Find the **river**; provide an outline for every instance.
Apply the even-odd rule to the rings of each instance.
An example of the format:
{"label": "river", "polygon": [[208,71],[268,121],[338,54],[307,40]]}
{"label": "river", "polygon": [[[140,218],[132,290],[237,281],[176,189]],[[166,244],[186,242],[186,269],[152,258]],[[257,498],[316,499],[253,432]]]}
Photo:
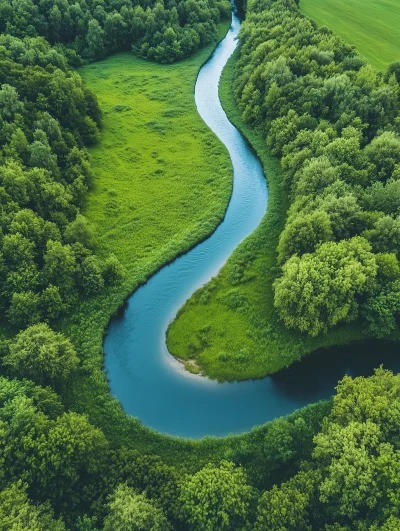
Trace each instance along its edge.
{"label": "river", "polygon": [[234,169],[233,193],[224,219],[212,236],[159,271],[130,297],[124,314],[111,321],[104,343],[106,369],[111,391],[120,401],[126,413],[137,417],[146,425],[160,432],[181,437],[200,438],[207,435],[219,436],[242,432],[315,401],[332,396],[337,381],[345,374],[356,375],[370,375],[374,366],[382,364],[395,370],[400,368],[397,353],[398,347],[392,344],[374,343],[333,349],[329,352],[318,352],[274,376],[258,380],[222,384],[204,377],[190,374],[169,354],[166,344],[166,330],[179,309],[194,292],[216,275],[238,244],[258,226],[267,209],[268,192],[261,164],[245,140],[227,118],[219,100],[218,85],[222,70],[235,49],[241,21],[233,13],[232,24],[227,35],[201,70],[196,83],[195,100],[200,115],[228,149]]}

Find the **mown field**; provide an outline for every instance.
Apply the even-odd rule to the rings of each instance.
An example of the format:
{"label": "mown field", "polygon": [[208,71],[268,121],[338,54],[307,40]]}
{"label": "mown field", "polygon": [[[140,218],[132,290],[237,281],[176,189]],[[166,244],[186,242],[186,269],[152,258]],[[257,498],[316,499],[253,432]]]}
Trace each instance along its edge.
{"label": "mown field", "polygon": [[310,18],[315,20],[321,26],[327,26],[351,44],[356,46],[359,53],[367,58],[374,68],[384,71],[391,62],[400,60],[400,3],[396,0],[300,0],[299,6],[301,11]]}
{"label": "mown field", "polygon": [[[217,277],[203,288],[197,291],[181,310],[168,331],[168,345],[170,352],[182,359],[195,359],[203,371],[212,378],[229,381],[263,377],[278,371],[316,349],[362,338],[361,330],[354,326],[347,326],[316,338],[292,331],[283,326],[274,307],[272,285],[279,271],[277,264],[277,244],[285,221],[287,197],[282,189],[279,162],[268,151],[261,135],[244,123],[234,102],[232,91],[233,70],[237,56],[236,52],[223,71],[220,87],[220,98],[229,118],[250,142],[262,162],[268,185],[269,193],[268,210],[259,227],[235,251]],[[214,323],[206,333],[204,323]],[[243,281],[236,280],[238,270]],[[227,304],[227,300],[233,300],[236,304]]]}

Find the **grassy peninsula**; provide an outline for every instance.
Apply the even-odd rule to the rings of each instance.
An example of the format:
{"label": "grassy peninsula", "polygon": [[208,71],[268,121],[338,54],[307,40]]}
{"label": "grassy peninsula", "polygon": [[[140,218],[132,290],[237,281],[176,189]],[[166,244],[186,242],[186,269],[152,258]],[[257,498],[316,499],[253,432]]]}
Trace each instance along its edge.
{"label": "grassy peninsula", "polygon": [[[196,293],[179,313],[169,332],[169,349],[182,359],[194,359],[200,369],[213,378],[231,380],[261,377],[279,370],[318,348],[373,337],[397,338],[400,304],[398,252],[395,242],[397,231],[397,202],[388,204],[397,194],[400,145],[398,134],[398,104],[399,62],[391,64],[384,75],[377,73],[350,43],[335,34],[331,28],[321,27],[300,13],[295,2],[283,0],[272,2],[252,2],[242,27],[238,52],[223,76],[221,96],[229,116],[250,141],[263,162],[270,191],[270,208],[259,228],[234,253],[218,276]],[[387,94],[386,104],[376,107],[376,96]],[[378,37],[373,32],[363,41],[371,46]],[[353,20],[368,31],[368,24],[359,16]],[[272,162],[271,153],[281,159],[280,170]],[[377,28],[391,17],[377,16]],[[387,239],[385,227],[393,227],[394,233]],[[396,33],[395,9],[390,23]],[[384,52],[380,57],[390,62],[390,54]],[[386,266],[393,263],[390,274]]]}
{"label": "grassy peninsula", "polygon": [[318,349],[363,338],[361,329],[349,326],[314,339],[289,330],[283,326],[274,307],[273,283],[279,272],[277,261],[277,250],[279,238],[285,223],[288,199],[282,184],[282,176],[279,160],[270,153],[261,134],[244,122],[235,103],[232,89],[234,69],[239,55],[236,51],[225,68],[220,83],[220,98],[229,119],[243,134],[256,152],[262,163],[268,186],[269,196],[267,213],[258,228],[233,253],[220,273],[205,286],[196,292],[180,311],[168,330],[168,347],[171,353],[182,359],[194,359],[206,375],[222,381],[230,381],[264,377],[292,364],[306,354]]}

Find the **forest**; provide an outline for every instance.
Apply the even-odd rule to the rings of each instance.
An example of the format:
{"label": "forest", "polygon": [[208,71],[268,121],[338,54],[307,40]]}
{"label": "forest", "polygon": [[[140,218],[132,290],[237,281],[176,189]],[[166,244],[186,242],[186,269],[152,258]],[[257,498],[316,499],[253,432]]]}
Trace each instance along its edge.
{"label": "forest", "polygon": [[[88,150],[99,142],[104,120],[96,96],[83,82],[77,67],[122,51],[163,64],[178,61],[217,41],[219,23],[229,15],[230,5],[213,0],[141,0],[0,0],[0,494],[0,531],[215,531],[219,530],[292,531],[394,531],[400,529],[400,376],[378,367],[372,377],[343,378],[333,399],[314,404],[239,436],[193,441],[163,436],[143,428],[110,399],[105,379],[87,353],[102,355],[79,328],[81,307],[94,309],[103,292],[116,293],[129,273],[115,254],[98,255],[94,228],[82,212],[96,180]],[[231,95],[244,121],[263,136],[265,145],[281,162],[282,186],[291,203],[278,243],[273,302],[284,326],[314,338],[344,323],[359,322],[371,337],[387,336],[397,330],[400,307],[400,86],[400,63],[392,63],[384,74],[375,71],[355,50],[326,27],[320,28],[301,13],[293,0],[251,0],[247,3]]]}
{"label": "forest", "polygon": [[[396,230],[398,223],[400,151],[399,126],[399,90],[400,72],[398,63],[391,65],[384,77],[378,75],[353,49],[324,28],[320,30],[298,12],[287,9],[287,2],[276,2],[270,8],[268,3],[259,5],[247,19],[243,30],[235,91],[244,119],[265,132],[267,144],[273,153],[282,159],[283,178],[291,200],[285,227],[279,239],[278,258],[282,273],[275,283],[275,305],[287,327],[317,335],[341,323],[360,319],[374,334],[383,336],[396,328],[396,316],[399,310],[398,260],[399,242]],[[268,38],[255,45],[268,28]]]}
{"label": "forest", "polygon": [[0,32],[20,38],[41,36],[57,48],[64,50],[66,56],[72,65],[78,65],[81,58],[96,60],[118,51],[133,49],[137,55],[165,63],[169,63],[190,55],[196,50],[215,39],[216,33],[216,25],[222,17],[226,17],[230,10],[229,5],[222,0],[205,0],[198,2],[192,0],[160,2],[123,0],[25,0],[18,2],[11,0],[0,0]]}

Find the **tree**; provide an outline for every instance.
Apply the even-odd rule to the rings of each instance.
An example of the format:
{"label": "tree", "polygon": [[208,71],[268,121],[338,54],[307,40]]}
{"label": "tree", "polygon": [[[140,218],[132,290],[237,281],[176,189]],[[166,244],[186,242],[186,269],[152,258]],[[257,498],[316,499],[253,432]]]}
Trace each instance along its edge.
{"label": "tree", "polygon": [[365,201],[368,209],[373,210],[380,211],[390,215],[395,216],[399,214],[400,202],[400,181],[389,179],[386,184],[379,182],[374,183],[366,192],[365,197]]}
{"label": "tree", "polygon": [[36,134],[36,139],[30,147],[30,157],[29,164],[31,167],[44,168],[51,172],[54,177],[58,177],[59,173],[57,162],[57,156],[53,154],[50,146],[49,146],[46,134],[42,132],[43,134],[39,136],[37,133],[41,131],[37,129]]}
{"label": "tree", "polygon": [[39,322],[41,317],[39,303],[39,296],[30,290],[26,292],[18,293],[13,293],[10,306],[7,312],[7,316],[11,324],[12,324],[19,328],[23,328],[35,324]]}
{"label": "tree", "polygon": [[83,260],[80,269],[78,278],[79,284],[83,291],[87,295],[92,295],[100,292],[104,285],[104,281],[101,272],[100,268],[95,257],[89,256]]}
{"label": "tree", "polygon": [[89,116],[84,117],[84,126],[80,132],[85,145],[90,145],[95,144],[99,141],[100,137],[100,133],[98,128],[94,120]]}
{"label": "tree", "polygon": [[86,417],[73,412],[63,414],[61,405],[50,391],[32,386],[31,382],[8,381],[5,387],[3,378],[2,385],[0,415],[0,424],[2,435],[2,451],[1,456],[4,463],[4,481],[11,483],[21,478],[28,484],[30,494],[38,502],[48,499],[56,511],[70,515],[71,509],[93,501],[93,494],[84,488],[98,480],[104,472],[104,466],[108,453],[108,443],[103,433],[91,425]]}
{"label": "tree", "polygon": [[93,229],[89,221],[82,214],[78,214],[75,220],[68,225],[64,233],[65,241],[68,243],[74,243],[79,242],[84,246],[90,248],[92,247],[94,234]]}
{"label": "tree", "polygon": [[20,164],[15,161],[11,161],[4,165],[0,166],[0,181],[6,192],[9,196],[9,198],[20,206],[24,206],[29,202],[30,198],[28,194],[29,182]]}
{"label": "tree", "polygon": [[63,294],[70,295],[74,285],[75,281],[74,277],[76,268],[76,262],[74,254],[70,246],[63,246],[60,242],[48,241],[46,251],[44,254],[44,265],[42,274],[45,282],[58,286]]}
{"label": "tree", "polygon": [[295,190],[297,195],[313,195],[321,193],[328,185],[336,181],[339,177],[339,172],[338,168],[332,165],[327,156],[323,156],[321,157],[312,159],[305,164],[299,173]]}
{"label": "tree", "polygon": [[14,87],[7,84],[3,84],[0,90],[0,116],[7,120],[11,121],[15,116],[15,115],[23,110],[23,105],[19,98],[18,92]]}
{"label": "tree", "polygon": [[18,160],[23,164],[26,165],[28,161],[30,152],[29,144],[27,139],[23,131],[18,127],[12,135],[9,145],[5,149],[6,154],[12,158]]}
{"label": "tree", "polygon": [[265,466],[270,470],[281,465],[299,460],[304,457],[307,450],[311,449],[312,436],[309,436],[312,432],[303,419],[299,418],[292,422],[282,419],[277,419],[272,423],[264,439],[263,447]]}
{"label": "tree", "polygon": [[10,353],[2,359],[4,364],[13,374],[29,378],[40,384],[44,384],[49,383],[53,385],[69,377],[70,373],[76,369],[79,361],[75,349],[69,340],[60,333],[53,332],[47,324],[36,324],[19,333],[9,347]]}
{"label": "tree", "polygon": [[46,320],[54,320],[58,318],[63,308],[63,304],[62,299],[59,292],[59,288],[55,286],[50,285],[45,289],[44,289],[40,295],[40,300],[39,304],[41,309],[42,314]]}
{"label": "tree", "polygon": [[11,268],[15,268],[23,266],[30,266],[33,264],[35,256],[35,247],[34,243],[30,241],[19,233],[15,234],[8,234],[3,237],[2,248],[3,256],[7,265]]}
{"label": "tree", "polygon": [[365,232],[365,235],[371,243],[375,251],[380,252],[392,252],[400,255],[400,216],[397,216],[395,219],[390,216],[382,216],[375,222],[373,229]]}
{"label": "tree", "polygon": [[95,517],[91,518],[90,518],[85,515],[86,516],[80,517],[79,516],[76,526],[76,531],[99,531],[96,525],[96,523],[97,519]]}
{"label": "tree", "polygon": [[341,183],[338,181],[326,189],[326,193],[322,196],[318,197],[315,204],[316,208],[325,211],[329,216],[333,233],[337,240],[347,239],[357,234],[360,223],[361,213],[361,209],[358,203],[357,198],[353,193],[346,192],[340,185]]}
{"label": "tree", "polygon": [[283,268],[283,275],[275,281],[275,305],[286,325],[291,328],[296,328],[315,336],[339,323],[354,320],[358,314],[358,307],[357,296],[367,292],[372,289],[377,270],[376,262],[368,243],[364,238],[357,237],[350,240],[344,240],[338,243],[330,242],[322,244],[314,254],[305,254],[301,258],[294,256],[287,261]]}
{"label": "tree", "polygon": [[397,62],[394,62],[389,65],[385,75],[385,80],[388,81],[393,74],[395,78],[398,84],[399,83],[400,85],[400,61],[395,61]]}
{"label": "tree", "polygon": [[62,134],[60,128],[59,122],[54,118],[47,112],[42,112],[44,113],[40,113],[39,118],[35,124],[36,128],[43,131],[45,133],[48,140],[51,144],[62,141]]}
{"label": "tree", "polygon": [[400,280],[392,282],[386,281],[383,286],[378,286],[370,295],[366,300],[361,309],[364,317],[368,326],[368,331],[377,337],[383,337],[388,335],[397,328],[397,318],[400,312]]}
{"label": "tree", "polygon": [[395,516],[390,516],[383,524],[383,525],[374,524],[370,527],[368,531],[398,531],[399,528],[400,530],[400,518],[399,518]]}
{"label": "tree", "polygon": [[105,260],[104,265],[103,275],[106,283],[111,285],[116,284],[122,280],[125,274],[125,270],[124,268],[118,259],[113,253]]}
{"label": "tree", "polygon": [[395,493],[400,485],[400,452],[394,450],[390,444],[384,442],[380,427],[369,420],[365,422],[350,422],[344,427],[334,423],[327,425],[326,429],[315,437],[316,446],[314,452],[314,458],[326,468],[327,473],[325,478],[319,486],[320,499],[324,504],[329,504],[330,510],[337,519],[344,516],[351,522],[359,515],[369,514],[377,517],[381,508],[386,506],[389,511],[392,504],[397,505],[397,497]]}
{"label": "tree", "polygon": [[104,521],[104,531],[167,531],[172,529],[163,512],[160,508],[154,506],[144,495],[137,493],[126,485],[120,484],[110,498],[108,506],[108,513]]}
{"label": "tree", "polygon": [[62,521],[54,519],[53,512],[48,502],[35,505],[30,502],[26,493],[27,485],[22,484],[22,482],[17,482],[0,492],[0,531],[65,531],[66,529]]}
{"label": "tree", "polygon": [[192,530],[210,531],[238,529],[245,526],[249,515],[250,506],[254,498],[254,491],[246,482],[245,472],[240,468],[235,468],[232,462],[222,462],[218,469],[210,464],[186,480],[182,487],[180,499],[182,517]]}
{"label": "tree", "polygon": [[142,454],[136,451],[123,446],[111,452],[111,457],[108,475],[105,479],[107,486],[104,490],[115,490],[118,485],[123,483],[146,496],[146,498],[157,501],[158,506],[164,510],[168,518],[175,519],[177,515],[178,498],[180,489],[181,477],[174,467],[166,465],[158,456]]}
{"label": "tree", "polygon": [[299,214],[290,218],[281,234],[278,246],[278,258],[280,263],[284,262],[294,254],[300,256],[305,253],[311,253],[316,249],[317,245],[323,242],[330,241],[333,237],[330,218],[326,212],[317,210],[309,214]]}
{"label": "tree", "polygon": [[385,439],[396,436],[400,422],[400,375],[395,375],[390,371],[380,368],[375,370],[374,375],[368,378],[362,377],[353,378],[346,376],[339,382],[336,394],[333,399],[333,406],[330,417],[331,421],[345,427],[349,422],[364,422],[368,420],[379,426]]}
{"label": "tree", "polygon": [[97,59],[101,58],[104,54],[104,32],[100,26],[97,20],[91,19],[88,25],[88,30],[86,40],[88,46],[88,50],[89,56],[93,59]]}
{"label": "tree", "polygon": [[309,493],[306,488],[302,491],[296,488],[289,483],[285,483],[280,487],[274,486],[272,490],[264,492],[260,498],[258,506],[256,523],[254,527],[254,531],[312,531],[308,519],[307,507],[309,502]]}
{"label": "tree", "polygon": [[68,500],[74,500],[74,503],[78,503],[82,494],[83,486],[91,479],[104,471],[104,465],[108,451],[108,442],[103,432],[91,424],[85,415],[69,412],[62,415],[55,420],[48,431],[47,440],[41,453],[41,470],[39,470],[41,487],[49,493],[49,498],[59,502],[63,500],[68,504]]}
{"label": "tree", "polygon": [[400,164],[400,138],[395,133],[387,131],[383,133],[372,140],[370,144],[364,150],[370,161],[375,165],[378,178],[385,181],[390,178],[397,164]]}

